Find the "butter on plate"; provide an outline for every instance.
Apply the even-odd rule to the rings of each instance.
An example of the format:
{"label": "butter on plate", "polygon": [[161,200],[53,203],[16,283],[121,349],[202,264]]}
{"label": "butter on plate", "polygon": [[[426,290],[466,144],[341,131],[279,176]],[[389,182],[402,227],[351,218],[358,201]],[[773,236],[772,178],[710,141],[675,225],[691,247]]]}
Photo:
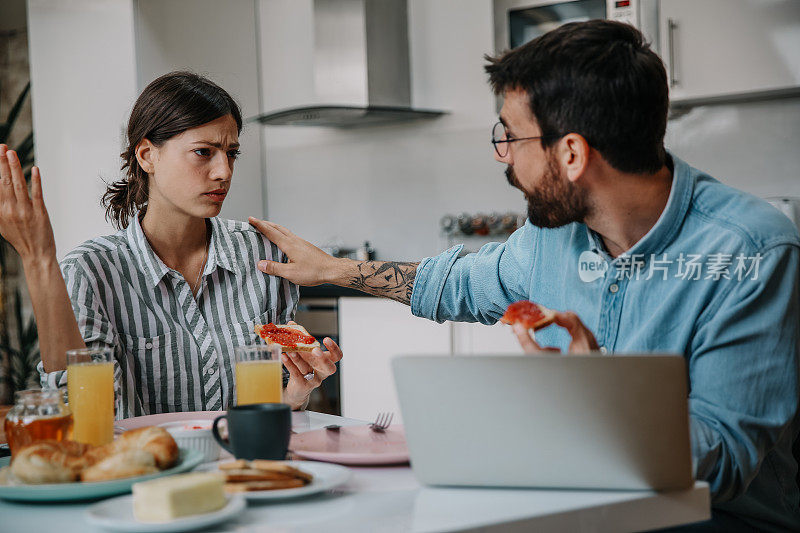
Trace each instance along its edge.
{"label": "butter on plate", "polygon": [[196,472],[165,477],[134,484],[132,488],[134,517],[141,522],[167,522],[178,518],[217,511],[227,504],[224,488],[224,477],[216,473]]}

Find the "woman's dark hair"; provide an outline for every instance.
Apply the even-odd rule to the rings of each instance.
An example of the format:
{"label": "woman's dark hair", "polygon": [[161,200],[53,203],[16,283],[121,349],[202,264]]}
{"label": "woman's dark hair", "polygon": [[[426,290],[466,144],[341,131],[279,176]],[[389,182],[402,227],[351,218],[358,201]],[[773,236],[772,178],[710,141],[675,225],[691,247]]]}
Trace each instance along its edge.
{"label": "woman's dark hair", "polygon": [[666,72],[661,60],[645,41],[643,35],[631,25],[605,20],[592,20],[586,22],[568,23],[497,57],[485,56],[489,63],[485,68],[494,92],[499,95],[509,90],[522,90],[527,94],[531,111],[540,126],[542,135],[553,135],[555,139],[542,139],[544,147],[555,145],[559,135],[578,133],[614,167],[623,172],[653,173],[660,169],[667,159],[663,143],[666,128],[668,107],[668,89]]}
{"label": "woman's dark hair", "polygon": [[148,175],[140,166],[136,157],[136,148],[145,138],[156,146],[160,146],[169,139],[187,130],[207,123],[226,115],[232,115],[241,134],[242,120],[239,106],[226,91],[205,77],[187,71],[176,71],[164,75],[151,82],[142,92],[135,103],[128,122],[127,133],[127,147],[121,155],[123,162],[121,169],[127,171],[124,178],[109,185],[102,198],[102,204],[106,209],[106,219],[111,221],[116,228],[124,228],[137,210],[146,208],[148,197]]}

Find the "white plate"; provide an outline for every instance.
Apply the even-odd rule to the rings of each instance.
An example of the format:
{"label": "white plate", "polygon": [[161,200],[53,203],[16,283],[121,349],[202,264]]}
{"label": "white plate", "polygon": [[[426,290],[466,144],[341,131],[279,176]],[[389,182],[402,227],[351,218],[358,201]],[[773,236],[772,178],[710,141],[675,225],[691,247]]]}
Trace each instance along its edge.
{"label": "white plate", "polygon": [[[350,469],[341,465],[308,461],[285,461],[290,465],[313,475],[313,479],[311,483],[302,487],[289,489],[254,491],[238,493],[250,500],[281,500],[300,497],[323,492],[330,490],[347,482],[351,476]],[[199,466],[196,471],[217,471],[219,463],[224,461],[219,461],[214,463],[206,463]]]}
{"label": "white plate", "polygon": [[153,533],[160,532],[181,532],[194,530],[219,523],[241,512],[246,506],[246,500],[238,495],[229,496],[227,505],[218,511],[176,519],[172,521],[163,523],[150,523],[137,521],[134,517],[133,510],[133,495],[125,495],[100,502],[88,508],[85,513],[86,520],[93,525],[116,531]]}

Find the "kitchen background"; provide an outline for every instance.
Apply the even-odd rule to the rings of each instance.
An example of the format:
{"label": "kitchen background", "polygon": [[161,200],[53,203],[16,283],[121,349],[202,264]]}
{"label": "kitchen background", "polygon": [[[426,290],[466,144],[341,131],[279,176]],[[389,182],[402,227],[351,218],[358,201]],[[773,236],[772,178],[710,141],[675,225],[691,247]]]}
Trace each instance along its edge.
{"label": "kitchen background", "polygon": [[[407,5],[413,107],[447,111],[442,118],[349,130],[249,125],[242,137],[244,154],[237,164],[236,183],[222,214],[233,218],[262,213],[318,245],[338,238],[348,247],[370,240],[379,258],[417,259],[441,250],[438,221],[446,213],[524,210],[522,194],[506,185],[502,166],[494,162],[488,138],[496,116],[495,101],[485,80],[483,54],[494,52],[492,0],[410,0]],[[37,161],[43,170],[51,215],[58,224],[58,247],[61,254],[87,238],[111,227],[104,223],[98,200],[106,180],[117,179],[124,119],[139,91],[153,78],[171,69],[188,68],[211,76],[238,98],[246,116],[313,102],[313,0],[103,0],[30,0],[28,5]],[[800,152],[795,148],[800,134],[800,97],[699,107],[670,122],[667,144],[676,154],[727,183],[761,196],[800,196]],[[787,54],[787,66],[800,73],[800,54]],[[795,32],[788,44],[800,50],[800,38]],[[713,39],[714,27],[708,27],[707,39]]]}
{"label": "kitchen background", "polygon": [[[484,54],[495,52],[494,0],[407,0],[411,103],[413,107],[447,112],[439,118],[352,129],[248,125],[241,137],[243,155],[237,163],[234,186],[226,201],[222,216],[241,219],[253,214],[269,218],[318,245],[336,244],[354,248],[369,240],[378,258],[413,260],[437,253],[449,244],[439,230],[439,220],[446,214],[525,211],[523,196],[505,183],[504,167],[493,160],[489,137],[498,109],[483,72]],[[239,99],[245,117],[299,105],[320,103],[314,88],[314,0],[27,0],[2,0],[3,26],[16,25],[28,31],[37,163],[42,169],[46,201],[55,228],[59,257],[84,240],[113,229],[104,220],[99,200],[107,181],[117,180],[126,118],[139,91],[155,77],[173,69],[190,69],[209,76]],[[798,3],[786,0],[704,0],[691,16],[702,25],[702,40],[681,53],[707,62],[710,80],[722,71],[752,78],[762,76],[752,65],[714,50],[740,47],[739,37],[754,35],[781,60],[796,89],[764,99],[725,101],[682,109],[669,123],[666,144],[675,154],[726,183],[762,197],[800,197],[800,95],[800,39]],[[394,405],[386,358],[367,354],[369,340],[344,326],[344,309],[377,317],[376,328],[391,318],[393,340],[400,327],[420,328],[428,351],[473,352],[495,345],[499,334],[483,338],[467,325],[418,324],[392,302],[364,302],[338,297],[338,329],[346,357],[342,373],[343,384],[358,374],[361,385],[353,385],[348,416],[374,416],[374,405]],[[397,342],[391,348],[391,354],[420,349]],[[661,0],[665,5],[686,6],[685,0]],[[356,355],[363,339],[364,357]]]}

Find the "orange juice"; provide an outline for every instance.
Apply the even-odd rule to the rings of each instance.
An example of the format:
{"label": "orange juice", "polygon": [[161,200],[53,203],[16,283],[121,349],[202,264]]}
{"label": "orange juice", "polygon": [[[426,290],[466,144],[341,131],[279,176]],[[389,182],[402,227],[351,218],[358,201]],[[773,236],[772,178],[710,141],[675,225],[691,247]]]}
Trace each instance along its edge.
{"label": "orange juice", "polygon": [[95,445],[105,444],[113,440],[114,410],[114,368],[112,362],[101,362],[97,363],[80,363],[68,365],[68,392],[69,406],[73,415],[73,440],[84,443]]}
{"label": "orange juice", "polygon": [[237,404],[241,405],[259,403],[281,403],[282,397],[282,363],[278,360],[254,360],[252,361],[240,361],[236,363],[235,372]]}

